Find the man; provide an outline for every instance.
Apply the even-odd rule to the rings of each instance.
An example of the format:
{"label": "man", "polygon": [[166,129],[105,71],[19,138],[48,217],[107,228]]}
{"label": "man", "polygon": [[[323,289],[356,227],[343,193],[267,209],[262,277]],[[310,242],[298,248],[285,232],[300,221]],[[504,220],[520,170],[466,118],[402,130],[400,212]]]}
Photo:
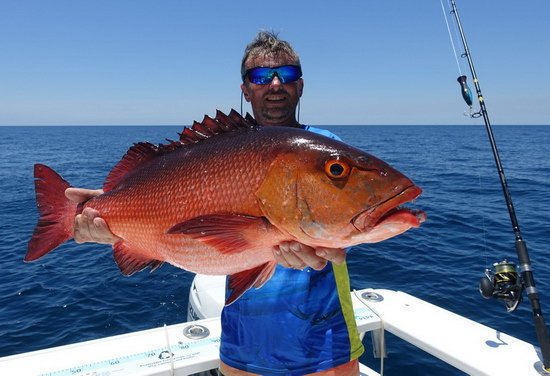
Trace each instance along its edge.
{"label": "man", "polygon": [[[364,349],[359,339],[353,313],[344,249],[314,248],[295,242],[286,242],[272,251],[279,264],[273,276],[262,288],[249,290],[234,303],[224,308],[221,318],[222,328],[220,351],[220,372],[224,375],[303,375],[307,374],[344,376],[359,374],[358,359]],[[263,126],[283,126],[298,127],[337,138],[329,132],[300,125],[296,117],[296,109],[304,87],[299,57],[288,43],[279,39],[276,34],[261,31],[254,41],[247,46],[241,65],[242,93],[246,101],[250,102],[256,121]],[[112,244],[119,239],[109,231],[105,222],[92,210],[86,210],[74,220],[76,242],[91,241]],[[66,194],[70,199],[80,202],[102,192],[68,188]]]}

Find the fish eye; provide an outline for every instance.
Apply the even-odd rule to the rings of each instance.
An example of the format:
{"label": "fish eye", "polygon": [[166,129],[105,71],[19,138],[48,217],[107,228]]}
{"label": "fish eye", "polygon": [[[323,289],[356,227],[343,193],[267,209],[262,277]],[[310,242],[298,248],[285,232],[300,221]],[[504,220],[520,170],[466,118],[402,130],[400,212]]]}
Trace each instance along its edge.
{"label": "fish eye", "polygon": [[351,170],[349,164],[344,161],[337,159],[330,159],[325,164],[325,172],[329,178],[334,179],[340,179],[344,178],[348,176]]}

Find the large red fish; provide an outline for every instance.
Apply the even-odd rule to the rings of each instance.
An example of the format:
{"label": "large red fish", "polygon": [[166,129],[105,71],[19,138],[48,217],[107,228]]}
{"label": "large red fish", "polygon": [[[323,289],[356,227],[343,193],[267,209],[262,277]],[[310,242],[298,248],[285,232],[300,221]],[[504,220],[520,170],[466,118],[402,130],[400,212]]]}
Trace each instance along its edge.
{"label": "large red fish", "polygon": [[387,239],[419,225],[424,219],[424,212],[403,209],[400,205],[417,197],[422,192],[413,182],[384,162],[360,150],[335,140],[299,129],[286,127],[259,127],[251,117],[243,118],[233,110],[228,116],[218,111],[215,119],[207,117],[182,132],[179,141],[171,141],[168,145],[135,144],[109,174],[103,188],[105,193],[89,200],[83,205],[75,204],[65,198],[64,192],[70,185],[46,165],[35,164],[35,189],[40,218],[28,247],[25,261],[36,260],[73,237],[74,217],[85,207],[96,209],[114,234],[123,239],[113,246],[115,261],[125,276],[148,267],[156,268],[165,262],[196,273],[229,275],[232,294],[226,303],[230,304],[251,286],[259,287],[270,278],[276,265],[272,252],[273,247],[284,241],[298,241],[307,245],[340,248]]}

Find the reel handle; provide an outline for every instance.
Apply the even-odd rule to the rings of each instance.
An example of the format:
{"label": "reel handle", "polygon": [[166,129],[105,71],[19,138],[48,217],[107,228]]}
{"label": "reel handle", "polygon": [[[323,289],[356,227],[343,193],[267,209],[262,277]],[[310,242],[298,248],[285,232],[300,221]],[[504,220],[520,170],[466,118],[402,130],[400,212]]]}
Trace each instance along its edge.
{"label": "reel handle", "polygon": [[480,293],[485,299],[489,299],[493,297],[494,288],[493,281],[486,275],[480,279],[479,285],[479,289]]}

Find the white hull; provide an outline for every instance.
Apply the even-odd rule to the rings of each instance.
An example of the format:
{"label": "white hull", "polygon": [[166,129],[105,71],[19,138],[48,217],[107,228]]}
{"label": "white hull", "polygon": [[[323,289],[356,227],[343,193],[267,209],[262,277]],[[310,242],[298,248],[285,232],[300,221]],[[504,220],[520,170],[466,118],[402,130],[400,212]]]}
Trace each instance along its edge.
{"label": "white hull", "polygon": [[[384,330],[389,332],[470,375],[534,375],[545,374],[542,368],[538,350],[535,346],[455,314],[402,292],[387,290],[366,290],[352,292],[355,315],[359,330],[364,334],[370,331],[376,351],[383,353]],[[215,368],[219,365],[220,318],[210,318],[197,321],[163,327],[11,356],[0,358],[0,375],[53,375],[57,376],[72,375],[186,375]],[[212,286],[192,287],[196,290],[212,288],[218,298],[223,292],[216,288],[217,281]],[[362,365],[362,375],[379,375],[374,371]],[[200,337],[207,334],[204,338],[188,338],[183,332]],[[201,307],[195,306],[195,310],[203,311]],[[203,299],[202,303],[214,304]]]}

